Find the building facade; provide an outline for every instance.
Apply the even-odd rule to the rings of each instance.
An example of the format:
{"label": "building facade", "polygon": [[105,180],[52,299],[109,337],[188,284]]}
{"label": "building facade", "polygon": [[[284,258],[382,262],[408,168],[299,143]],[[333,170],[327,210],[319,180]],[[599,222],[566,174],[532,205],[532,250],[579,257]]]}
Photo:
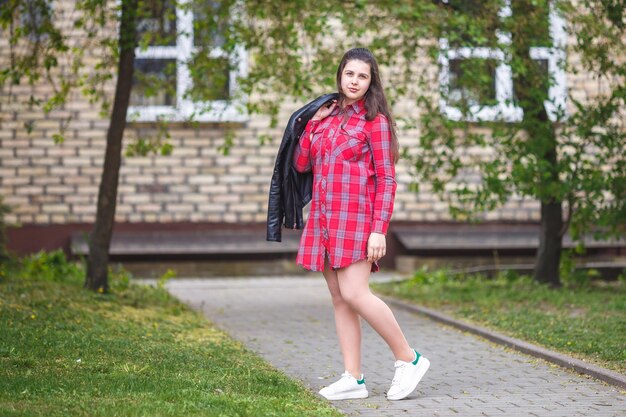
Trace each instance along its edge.
{"label": "building facade", "polygon": [[[200,117],[195,126],[180,120],[171,122],[168,129],[173,150],[169,156],[156,155],[124,157],[121,168],[116,216],[117,230],[196,229],[225,229],[246,226],[262,233],[266,215],[269,184],[283,127],[270,128],[268,117],[245,114],[224,100],[235,89],[237,76],[245,72],[245,58],[242,65],[229,73],[217,74],[225,88],[214,98],[214,104],[227,106],[219,117],[210,112]],[[94,219],[109,120],[101,116],[99,107],[77,93],[61,109],[48,114],[9,106],[0,109],[0,194],[12,211],[6,217],[14,250],[26,252],[42,247],[66,246],[72,233],[88,230]],[[126,146],[139,138],[158,134],[157,116],[163,113],[182,120],[194,110],[194,104],[181,93],[194,79],[178,62],[184,60],[193,48],[193,37],[174,37],[176,40],[137,50],[137,67],[147,74],[171,78],[172,90],[146,98],[141,79],[134,84],[125,139]],[[438,200],[426,184],[421,184],[419,194],[411,190],[411,168],[405,160],[396,165],[398,186],[393,220],[399,224],[440,224],[452,221],[446,204]],[[583,73],[567,74],[560,72],[555,62],[561,52],[538,46],[534,52],[537,60],[545,60],[558,82],[551,94],[564,100],[568,92],[577,97],[586,97],[596,94],[597,85]],[[539,220],[539,204],[535,201],[514,197],[500,209],[482,215],[483,220],[499,223],[533,224]],[[456,61],[469,58],[498,59],[498,51],[458,48],[449,52],[437,69],[442,87],[452,88]],[[177,10],[169,20],[163,14],[166,10],[155,10],[154,19],[141,22],[145,31],[156,26],[167,33],[175,33],[192,27],[194,12]],[[494,72],[494,98],[501,107],[512,96],[511,69],[501,65]],[[418,129],[399,131],[400,144],[419,156]],[[560,25],[564,23],[551,14],[549,24],[555,41],[564,46],[569,42]],[[16,86],[2,95],[10,94],[19,102],[27,101],[33,87]],[[293,111],[305,103],[292,102],[283,106],[278,119],[285,124]],[[72,119],[62,144],[55,144],[53,136],[65,122],[69,115]],[[0,39],[0,60],[7,62],[8,46],[6,36]],[[412,112],[412,103],[398,103],[394,111],[400,113]],[[459,117],[450,103],[442,103],[442,110],[452,118]],[[44,82],[36,86],[37,92],[45,95],[50,87]],[[233,140],[227,155],[221,151],[227,140]],[[513,120],[518,116],[518,109],[505,109]],[[216,42],[214,57],[220,60],[220,44]],[[260,145],[262,137],[271,137],[273,141]],[[96,61],[97,55],[85,60],[87,66]],[[70,7],[71,2],[58,2],[62,6]],[[109,88],[112,94],[115,79],[111,80]],[[442,48],[451,48],[442,40]]]}

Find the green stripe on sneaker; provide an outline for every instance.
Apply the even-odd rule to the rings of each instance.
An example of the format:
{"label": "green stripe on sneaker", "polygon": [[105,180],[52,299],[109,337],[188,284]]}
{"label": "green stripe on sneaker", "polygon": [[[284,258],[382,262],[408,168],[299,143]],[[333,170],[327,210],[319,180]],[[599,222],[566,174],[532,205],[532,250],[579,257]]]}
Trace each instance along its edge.
{"label": "green stripe on sneaker", "polygon": [[365,384],[365,379],[363,376],[361,379],[357,380],[357,383],[360,385]]}
{"label": "green stripe on sneaker", "polygon": [[414,350],[416,355],[416,359],[412,362],[413,365],[417,365],[419,359],[421,355],[416,351]]}

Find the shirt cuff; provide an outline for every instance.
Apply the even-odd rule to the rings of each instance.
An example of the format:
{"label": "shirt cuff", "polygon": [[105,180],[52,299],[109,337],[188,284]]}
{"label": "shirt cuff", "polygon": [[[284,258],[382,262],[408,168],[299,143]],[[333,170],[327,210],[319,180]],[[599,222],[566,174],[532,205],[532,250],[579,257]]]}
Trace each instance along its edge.
{"label": "shirt cuff", "polygon": [[388,229],[389,223],[382,220],[374,220],[371,232],[375,233],[379,233],[385,235],[386,235]]}

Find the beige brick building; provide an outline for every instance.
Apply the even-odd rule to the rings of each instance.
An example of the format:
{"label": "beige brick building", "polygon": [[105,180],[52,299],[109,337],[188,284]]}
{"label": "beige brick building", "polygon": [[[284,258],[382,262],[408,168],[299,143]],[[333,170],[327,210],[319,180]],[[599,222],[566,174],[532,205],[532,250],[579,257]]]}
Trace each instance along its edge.
{"label": "beige brick building", "polygon": [[[231,109],[229,121],[234,133],[233,145],[228,155],[223,155],[219,148],[226,142],[224,125],[211,119],[210,115],[194,127],[182,122],[171,122],[169,129],[174,150],[170,156],[124,157],[121,170],[116,218],[118,230],[167,230],[222,229],[247,227],[262,234],[266,217],[267,195],[275,157],[282,135],[283,126],[271,130],[267,118],[257,115],[249,116]],[[39,247],[68,246],[69,236],[76,231],[86,231],[94,221],[97,195],[105,147],[108,120],[99,116],[99,108],[78,93],[62,109],[47,114],[8,107],[0,108],[0,193],[12,212],[5,218],[9,224],[13,248],[19,251],[29,251]],[[419,195],[409,190],[412,177],[407,162],[400,162],[397,167],[398,187],[393,218],[395,224],[441,224],[451,221],[446,204],[441,202],[422,185]],[[170,112],[188,105],[175,97],[142,98],[139,85],[133,96],[133,107],[125,135],[125,143],[155,133],[157,129],[153,116],[155,109],[170,107]],[[538,204],[533,201],[513,199],[500,209],[483,215],[484,220],[501,223],[534,223],[539,219]],[[594,95],[598,85],[581,73],[561,76],[562,87],[578,97]],[[177,46],[172,45],[172,55],[167,55],[168,46],[162,46],[160,58],[149,49],[138,54],[138,64],[148,71],[159,72],[159,60],[175,59]],[[400,131],[400,144],[418,155],[418,130]],[[52,137],[69,114],[73,118],[63,144],[55,145]],[[279,120],[285,125],[291,112],[305,103],[291,103],[284,105]],[[14,87],[10,93],[19,101],[24,101],[30,93],[30,87]],[[7,37],[0,37],[0,62],[7,63]],[[400,103],[395,110],[399,115],[414,111],[411,103]],[[178,15],[178,29],[194,17]],[[272,142],[260,146],[260,138],[265,135],[272,137]],[[235,88],[236,73],[230,75],[230,89]],[[45,93],[48,87],[43,82],[36,90]],[[27,132],[25,125],[33,122],[33,131]],[[177,85],[181,89],[184,85],[178,78]],[[436,71],[453,69],[445,67]]]}

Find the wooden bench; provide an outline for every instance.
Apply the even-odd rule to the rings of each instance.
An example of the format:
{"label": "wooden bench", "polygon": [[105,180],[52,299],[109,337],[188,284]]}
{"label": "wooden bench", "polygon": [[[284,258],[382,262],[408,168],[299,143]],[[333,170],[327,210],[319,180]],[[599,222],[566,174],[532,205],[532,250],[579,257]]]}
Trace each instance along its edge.
{"label": "wooden bench", "polygon": [[[459,225],[452,227],[448,226],[436,228],[431,226],[424,227],[416,226],[409,226],[394,228],[394,234],[407,252],[424,251],[447,251],[451,252],[464,251],[474,252],[479,251],[509,251],[513,252],[528,251],[536,251],[539,245],[539,227],[531,226],[524,227],[516,226],[472,225]],[[587,249],[601,249],[626,248],[626,240],[622,239],[595,240],[589,235],[584,237],[584,244]],[[563,239],[563,248],[572,248],[577,245],[568,234]]]}
{"label": "wooden bench", "polygon": [[[232,258],[271,257],[296,254],[299,243],[299,234],[291,233],[283,233],[283,242],[266,242],[264,231],[225,230],[195,231],[153,231],[113,232],[110,248],[110,256],[115,259],[128,258],[177,258],[202,259],[213,258]],[[71,238],[71,251],[73,255],[85,256],[89,253],[87,234],[73,234]]]}

